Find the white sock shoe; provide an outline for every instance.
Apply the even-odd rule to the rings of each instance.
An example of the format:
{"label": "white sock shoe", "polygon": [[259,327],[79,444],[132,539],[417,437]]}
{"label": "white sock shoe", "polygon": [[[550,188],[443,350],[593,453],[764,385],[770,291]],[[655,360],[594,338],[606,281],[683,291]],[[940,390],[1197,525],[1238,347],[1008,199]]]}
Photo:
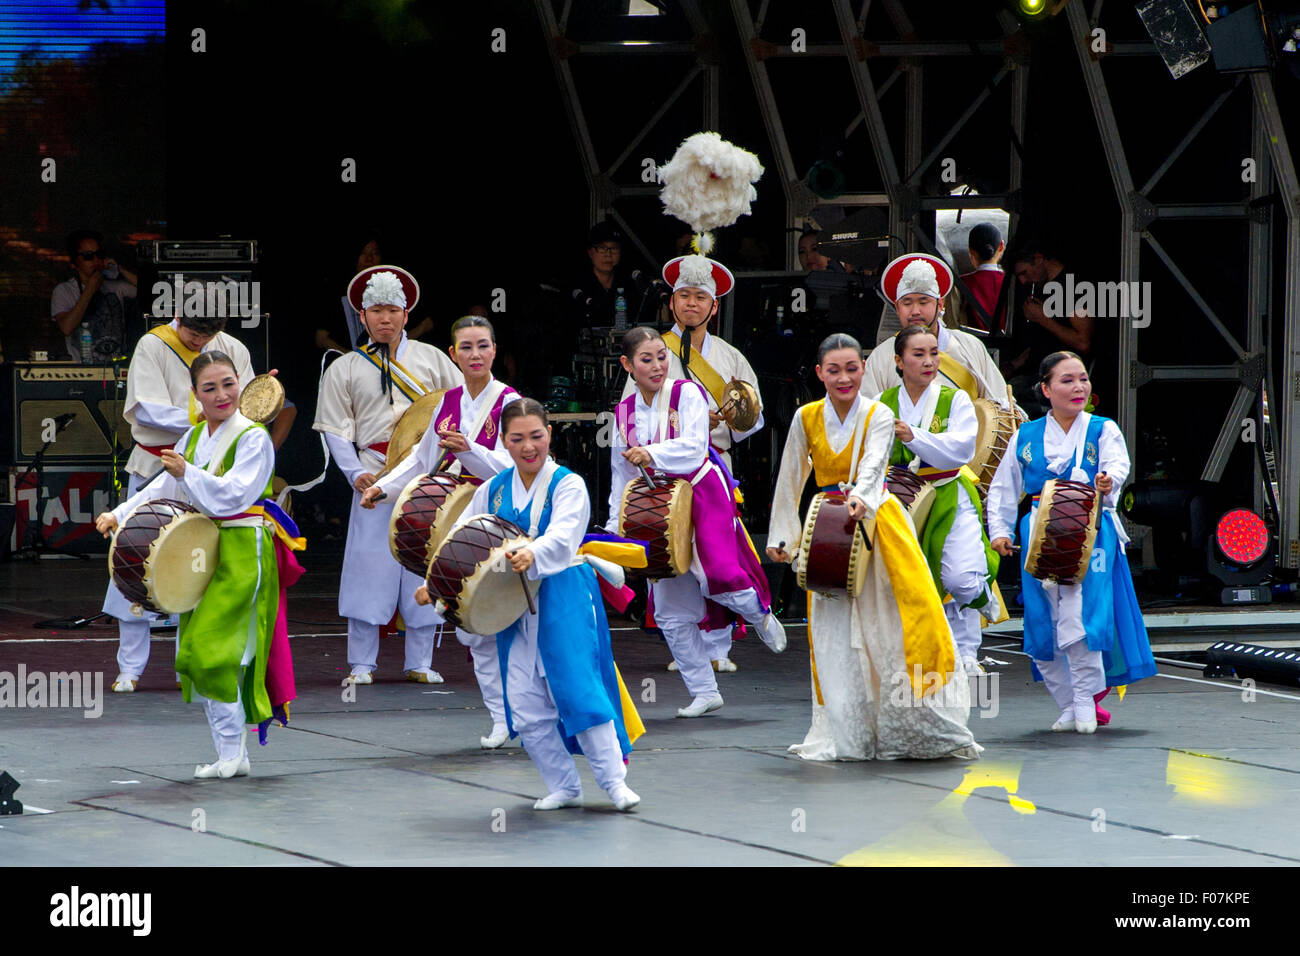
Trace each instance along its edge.
{"label": "white sock shoe", "polygon": [[557,792],[548,795],[536,801],[533,808],[539,811],[546,811],[567,808],[580,808],[584,804],[581,792],[572,796]]}
{"label": "white sock shoe", "polygon": [[111,688],[113,692],[122,693],[129,693],[134,692],[139,680],[139,675],[133,675],[120,673],[115,680]]}
{"label": "white sock shoe", "polygon": [[1064,710],[1050,729],[1054,732],[1063,732],[1071,730],[1075,728],[1075,715],[1073,709],[1071,708]]}
{"label": "white sock shoe", "polygon": [[756,627],[760,638],[774,653],[781,653],[787,648],[787,637],[784,627],[770,611]]}
{"label": "white sock shoe", "polygon": [[489,736],[480,738],[480,744],[483,749],[496,749],[505,744],[508,739],[508,727],[504,724],[494,724],[491,732]]}
{"label": "white sock shoe", "polygon": [[625,812],[634,808],[641,802],[641,798],[623,783],[608,794],[615,808],[621,812]]}
{"label": "white sock shoe", "polygon": [[723,698],[716,691],[713,695],[696,697],[688,707],[678,709],[677,717],[689,718],[698,717],[710,712],[715,711],[723,706]]}

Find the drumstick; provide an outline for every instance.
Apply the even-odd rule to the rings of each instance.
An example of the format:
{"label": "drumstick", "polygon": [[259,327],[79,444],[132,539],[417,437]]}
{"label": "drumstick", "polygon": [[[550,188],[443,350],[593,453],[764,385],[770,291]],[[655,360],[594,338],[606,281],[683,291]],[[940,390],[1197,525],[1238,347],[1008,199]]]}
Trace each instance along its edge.
{"label": "drumstick", "polygon": [[657,488],[657,484],[651,476],[647,469],[642,465],[637,465],[649,489],[653,490]]}
{"label": "drumstick", "polygon": [[[521,571],[518,574],[522,584],[526,599],[528,608],[530,613],[536,614],[537,610],[535,604],[532,594],[528,586],[525,572]],[[513,557],[517,551],[508,551],[506,557]]]}
{"label": "drumstick", "polygon": [[[449,449],[446,449],[435,463],[433,468],[427,473],[431,475],[438,473],[443,465],[446,459],[451,453]],[[377,503],[386,499],[388,496],[386,492],[381,491],[379,495],[373,499],[373,503]]]}

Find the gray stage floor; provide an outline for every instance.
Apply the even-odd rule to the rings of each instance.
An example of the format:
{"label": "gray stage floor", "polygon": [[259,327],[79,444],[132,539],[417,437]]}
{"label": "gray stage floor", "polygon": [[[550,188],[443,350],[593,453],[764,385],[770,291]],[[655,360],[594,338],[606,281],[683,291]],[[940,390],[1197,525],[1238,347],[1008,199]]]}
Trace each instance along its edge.
{"label": "gray stage floor", "polygon": [[1010,639],[989,637],[983,652],[1001,661],[982,713],[970,722],[985,752],[981,761],[807,763],[784,752],[808,730],[809,666],[804,630],[793,627],[789,651],[777,657],[752,638],[735,646],[739,672],[719,676],[726,707],[700,720],[673,718],[688,697],[660,642],[630,629],[615,633],[615,652],[629,689],[638,695],[653,680],[655,701],[639,705],[648,728],[631,760],[629,782],[644,801],[631,815],[613,812],[580,759],[587,808],[538,814],[530,809],[541,780],[518,745],[485,753],[477,741],[490,728],[464,650],[450,638],[434,656],[446,684],[425,687],[400,680],[401,647],[391,638],[381,648],[379,680],[346,702],[338,682],[347,671],[342,625],[333,615],[332,570],[309,574],[291,596],[298,692],[289,729],[273,728],[268,747],[252,746],[252,776],[228,781],[193,781],[194,763],[213,759],[202,709],[182,703],[167,665],[171,638],[160,635],[139,693],[107,694],[115,670],[115,627],[55,633],[30,628],[36,618],[82,614],[102,596],[102,564],[0,565],[0,672],[102,672],[106,692],[98,719],[72,708],[0,709],[0,767],[19,779],[26,815],[0,817],[0,863],[7,865],[825,865],[1094,865],[1255,866],[1300,863],[1300,830],[1274,823],[1300,795],[1299,693],[1261,686],[1249,701],[1234,682],[1199,680],[1199,672],[1169,666],[1110,705],[1115,722],[1091,737],[1049,732],[1056,710]]}

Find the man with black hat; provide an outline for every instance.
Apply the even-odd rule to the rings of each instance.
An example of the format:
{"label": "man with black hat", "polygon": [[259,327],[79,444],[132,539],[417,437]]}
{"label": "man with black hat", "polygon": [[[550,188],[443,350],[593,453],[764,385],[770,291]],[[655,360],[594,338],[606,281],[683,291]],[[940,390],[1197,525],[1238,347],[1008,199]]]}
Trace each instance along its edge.
{"label": "man with black hat", "polygon": [[398,418],[418,398],[429,391],[463,384],[463,376],[442,350],[408,339],[404,328],[420,294],[417,281],[405,270],[385,264],[362,270],[348,285],[348,299],[359,314],[372,344],[341,356],[327,369],[321,381],[315,430],[323,432],[330,454],[354,489],[339,594],[339,615],[348,619],[349,682],[372,684],[379,647],[379,629],[400,612],[406,626],[405,673],[410,681],[441,684],[443,678],[430,667],[434,639],[440,619],[431,607],[417,606],[413,594],[424,582],[393,559],[387,539],[393,502],[370,509],[361,509],[360,499],[385,464],[388,442]]}

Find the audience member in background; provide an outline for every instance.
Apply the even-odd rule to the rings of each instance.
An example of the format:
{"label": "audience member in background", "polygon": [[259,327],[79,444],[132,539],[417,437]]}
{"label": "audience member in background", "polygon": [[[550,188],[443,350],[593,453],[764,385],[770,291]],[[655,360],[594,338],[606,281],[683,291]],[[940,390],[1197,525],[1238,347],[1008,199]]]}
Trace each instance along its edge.
{"label": "audience member in background", "polygon": [[990,332],[997,332],[1002,328],[1005,308],[1000,301],[1005,274],[999,263],[1005,250],[1005,245],[997,227],[990,223],[979,223],[971,229],[968,239],[968,252],[975,270],[961,275],[961,279],[967,286],[987,317],[981,316],[972,303],[968,303],[965,310],[965,321],[968,326]]}
{"label": "audience member in background", "polygon": [[628,327],[636,324],[642,303],[643,293],[629,271],[620,266],[624,234],[611,222],[607,220],[593,227],[588,236],[587,251],[591,268],[584,271],[575,284],[574,300],[581,327],[607,327],[615,325],[616,301],[621,288],[626,305]]}
{"label": "audience member in background", "polygon": [[816,250],[819,235],[818,231],[812,230],[803,232],[798,241],[798,256],[801,269],[806,272],[822,271],[827,270],[830,260]]}
{"label": "audience member in background", "polygon": [[63,337],[68,359],[82,361],[79,327],[85,323],[89,328],[92,340],[92,362],[103,363],[122,353],[126,339],[127,302],[136,299],[137,276],[119,265],[114,259],[105,257],[101,233],[90,230],[78,230],[68,235],[65,247],[75,275],[54,287],[51,298],[51,316]]}
{"label": "audience member in background", "polygon": [[[1040,397],[1038,371],[1041,362],[1048,355],[1061,350],[1076,352],[1091,371],[1094,364],[1093,348],[1094,318],[1082,309],[1074,309],[1063,315],[1048,315],[1044,302],[1054,293],[1054,283],[1064,285],[1069,271],[1062,260],[1039,244],[1027,244],[1012,258],[1012,271],[1019,285],[1028,288],[1028,294],[1021,304],[1021,313],[1026,321],[1022,334],[1016,337],[1024,347],[1008,364],[1006,374],[1019,404],[1033,412],[1045,407]],[[1063,299],[1063,290],[1055,294]],[[1065,303],[1068,311],[1073,303]],[[1076,273],[1075,283],[1081,279]]]}
{"label": "audience member in background", "polygon": [[[341,344],[335,328],[320,327],[316,330],[315,341],[317,349],[334,349],[344,352],[357,347],[359,338],[366,334],[358,312],[348,300],[346,295],[341,298],[342,308],[346,325],[348,345]],[[373,232],[368,232],[351,274],[354,275],[383,262],[377,235]],[[408,330],[409,338],[412,330]]]}

